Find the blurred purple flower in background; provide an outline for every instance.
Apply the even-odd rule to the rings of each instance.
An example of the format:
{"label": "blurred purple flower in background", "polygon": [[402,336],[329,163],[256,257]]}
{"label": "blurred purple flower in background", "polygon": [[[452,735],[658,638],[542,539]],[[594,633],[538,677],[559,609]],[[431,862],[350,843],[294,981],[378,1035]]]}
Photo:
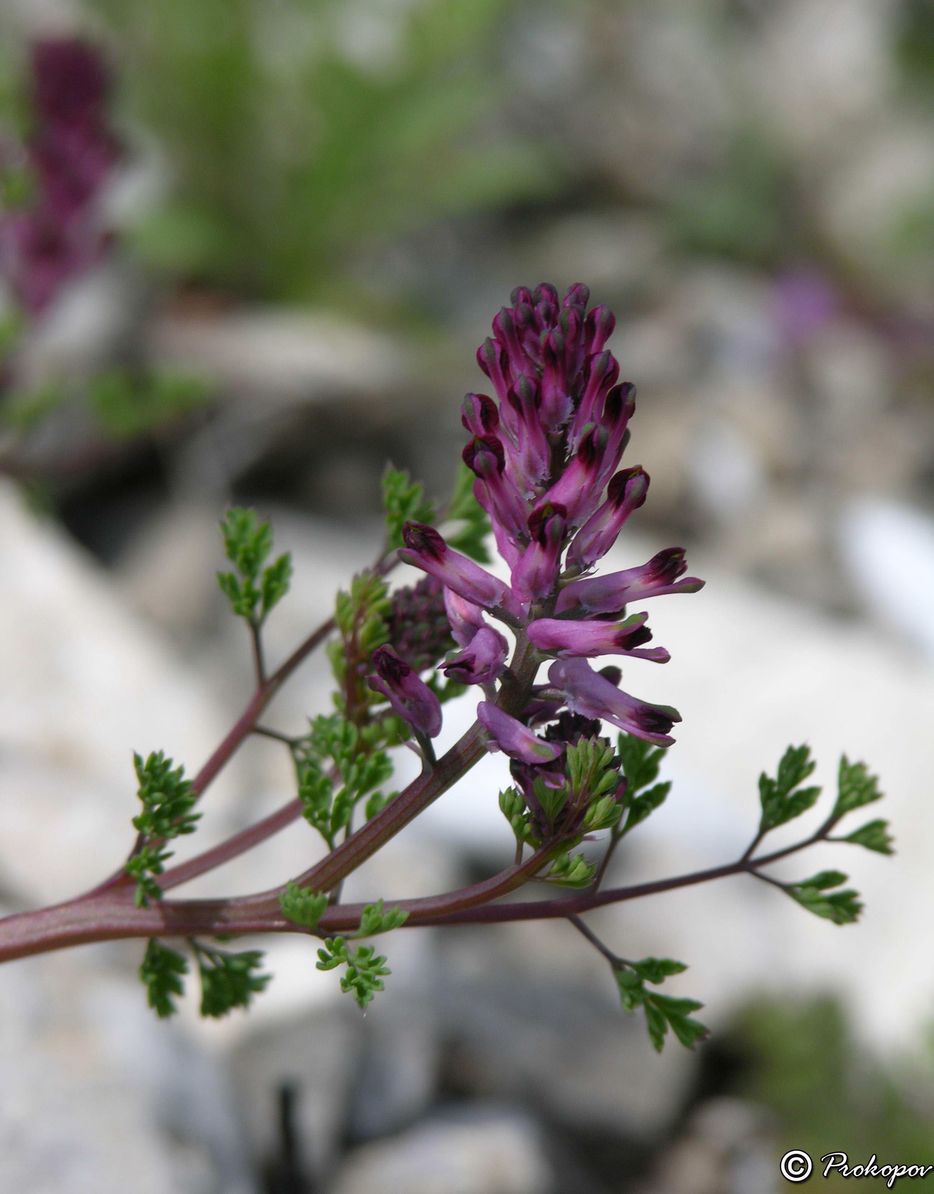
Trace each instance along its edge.
{"label": "blurred purple flower in background", "polygon": [[[101,224],[100,195],[119,156],[119,145],[107,123],[107,107],[111,91],[111,77],[97,48],[79,39],[51,39],[38,42],[32,49],[30,98],[32,123],[22,163],[30,193],[27,202],[0,215],[0,269],[20,306],[33,317],[46,311],[68,280],[95,264],[111,238]],[[7,170],[15,167],[15,153],[10,151]]]}
{"label": "blurred purple flower in background", "polygon": [[802,268],[784,273],[776,279],[774,291],[774,303],[776,319],[787,342],[793,348],[806,344],[839,313],[839,298],[836,290],[827,276],[815,269]]}

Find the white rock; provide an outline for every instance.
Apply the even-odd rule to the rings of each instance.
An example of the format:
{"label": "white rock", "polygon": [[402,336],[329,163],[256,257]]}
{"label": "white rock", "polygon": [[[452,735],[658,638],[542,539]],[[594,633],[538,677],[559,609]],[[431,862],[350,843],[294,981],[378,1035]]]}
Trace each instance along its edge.
{"label": "white rock", "polygon": [[120,1194],[130,1188],[143,1194],[177,1191],[181,1194],[208,1194],[220,1188],[235,1194],[249,1194],[248,1167],[229,1098],[215,1063],[175,1026],[157,1021],[146,1007],[142,989],[107,963],[118,954],[59,954],[5,966],[0,977],[0,1050],[4,1058],[0,1089],[4,1111],[0,1125],[0,1189],[27,1190],[32,1194]]}
{"label": "white rock", "polygon": [[928,658],[934,658],[934,519],[909,505],[889,499],[867,496],[860,500],[852,500],[842,511],[839,528],[839,541],[844,562],[867,614],[879,624],[897,632],[905,643],[914,645]]}
{"label": "white rock", "polygon": [[892,83],[891,59],[887,49],[891,37],[888,14],[893,5],[875,0],[854,0],[842,7],[833,0],[790,0],[770,6],[759,37],[739,63],[769,118],[793,150],[804,155],[833,154],[844,137],[851,140],[862,122],[887,101]]}
{"label": "white rock", "polygon": [[507,1108],[495,1107],[439,1116],[402,1135],[389,1140],[371,1143],[354,1152],[341,1168],[331,1194],[370,1194],[377,1190],[404,1192],[408,1194],[549,1194],[555,1187],[544,1157],[544,1143],[538,1128],[526,1114]]}
{"label": "white rock", "polygon": [[[137,810],[131,752],[163,749],[194,774],[226,731],[205,685],[176,660],[160,637],[131,614],[97,565],[55,527],[27,511],[16,489],[0,486],[0,534],[4,547],[1,581],[4,606],[0,642],[4,681],[0,694],[0,733],[4,747],[0,763],[0,869],[7,883],[32,901],[48,902],[71,895],[103,877],[118,864],[134,839],[130,820]],[[223,780],[210,799],[223,804]]]}
{"label": "white rock", "polygon": [[[357,396],[381,390],[404,377],[405,359],[396,340],[325,315],[315,315],[273,308],[245,310],[220,316],[194,313],[168,313],[153,326],[150,352],[163,365],[193,370],[216,379],[226,392],[247,396],[253,405],[256,422],[268,419],[268,402],[273,402],[279,415],[283,401],[303,403],[349,394]],[[254,397],[260,391],[267,403],[256,404]]]}

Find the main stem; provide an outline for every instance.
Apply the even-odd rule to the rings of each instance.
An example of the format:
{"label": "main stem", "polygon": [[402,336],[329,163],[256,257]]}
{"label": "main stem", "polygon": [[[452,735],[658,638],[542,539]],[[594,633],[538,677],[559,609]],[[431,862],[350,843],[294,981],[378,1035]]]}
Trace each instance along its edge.
{"label": "main stem", "polygon": [[[122,889],[34,911],[17,914],[0,921],[0,962],[86,943],[126,938],[211,936],[259,933],[305,932],[271,907],[267,894],[235,900],[165,900],[141,909],[134,907],[131,892]],[[394,905],[409,913],[404,927],[498,923],[577,917],[594,909],[741,874],[758,875],[759,869],[814,844],[820,837],[818,833],[800,842],[754,859],[741,858],[734,862],[645,883],[548,899],[500,903],[492,902],[516,889],[539,871],[549,854],[541,850],[522,863],[470,887],[432,897],[394,901]],[[335,905],[324,914],[316,931],[320,935],[357,929],[363,904]]]}

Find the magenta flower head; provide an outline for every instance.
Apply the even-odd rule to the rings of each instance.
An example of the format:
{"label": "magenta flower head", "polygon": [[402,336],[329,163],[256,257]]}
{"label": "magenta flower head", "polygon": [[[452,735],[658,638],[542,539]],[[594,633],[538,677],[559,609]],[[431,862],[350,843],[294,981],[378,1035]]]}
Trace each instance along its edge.
{"label": "magenta flower head", "polygon": [[371,659],[377,672],[368,679],[369,687],[386,697],[396,714],[406,721],[415,731],[429,738],[434,738],[440,733],[442,722],[441,706],[437,696],[420,678],[416,672],[388,646],[382,646],[375,651]]}
{"label": "magenta flower head", "polygon": [[[616,321],[604,306],[588,309],[588,288],[574,284],[563,297],[547,283],[534,290],[519,286],[493,321],[493,334],[478,350],[478,361],[494,393],[466,395],[461,420],[470,437],[462,456],[474,475],[474,496],[489,516],[498,551],[510,573],[508,584],[450,547],[435,529],[412,522],[405,527],[402,558],[436,579],[446,590],[445,605],[459,653],[442,665],[449,676],[486,687],[477,713],[491,747],[508,753],[531,808],[536,784],[560,784],[569,725],[598,734],[601,721],[658,745],[668,745],[679,714],[672,708],[640,701],[618,687],[618,669],[594,670],[586,659],[609,654],[664,664],[670,656],[663,647],[653,646],[645,612],[626,615],[629,604],[663,594],[698,591],[703,582],[688,576],[682,548],[663,549],[644,565],[599,576],[593,571],[647,497],[649,478],[641,466],[621,467],[635,405],[635,386],[620,379],[620,365],[606,346]],[[507,640],[484,621],[484,614],[507,624],[516,636],[516,653],[507,665]],[[536,683],[539,666],[551,658],[547,684]]]}

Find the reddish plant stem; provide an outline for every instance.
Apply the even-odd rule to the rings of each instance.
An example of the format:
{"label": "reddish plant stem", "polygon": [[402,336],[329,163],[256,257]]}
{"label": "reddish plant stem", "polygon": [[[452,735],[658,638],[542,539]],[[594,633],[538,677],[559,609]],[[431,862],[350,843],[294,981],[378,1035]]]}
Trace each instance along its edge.
{"label": "reddish plant stem", "polygon": [[[141,909],[134,907],[130,891],[118,890],[0,919],[0,962],[85,943],[126,938],[238,935],[254,933],[304,932],[270,906],[269,893],[238,899],[163,901]],[[543,851],[477,885],[436,896],[392,902],[410,914],[403,927],[500,923],[575,917],[599,907],[637,899],[744,873],[759,878],[758,869],[815,844],[818,834],[803,841],[755,859],[746,859],[661,880],[550,899],[491,903],[522,884],[541,867],[547,856]],[[357,929],[363,905],[358,903],[331,907],[318,925],[318,935]]]}
{"label": "reddish plant stem", "polygon": [[[243,712],[228,733],[193,779],[192,785],[199,798],[254,729],[261,715],[290,676],[305,660],[335,629],[333,616],[320,625],[291,653],[275,672],[258,685]],[[298,815],[300,810],[291,802],[275,813],[186,864],[185,879],[190,879],[242,853],[282,828]],[[133,881],[122,867],[85,895],[93,896],[112,889],[129,886]],[[385,576],[397,563],[397,558],[384,555],[373,570]],[[185,880],[176,878],[168,885],[173,886]],[[138,839],[132,854],[141,843]],[[203,864],[209,857],[210,865]]]}

